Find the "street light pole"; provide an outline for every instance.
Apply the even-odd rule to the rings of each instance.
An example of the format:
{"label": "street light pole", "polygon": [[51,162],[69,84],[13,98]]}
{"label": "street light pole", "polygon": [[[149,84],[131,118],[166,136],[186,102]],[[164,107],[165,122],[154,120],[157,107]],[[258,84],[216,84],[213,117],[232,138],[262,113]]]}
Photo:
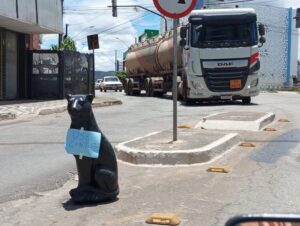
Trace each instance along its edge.
{"label": "street light pole", "polygon": [[119,41],[128,49],[129,44],[128,46],[124,41],[117,37],[114,38]]}
{"label": "street light pole", "polygon": [[[59,34],[58,46],[62,46],[61,45],[63,38],[63,32]],[[62,0],[61,3],[62,17],[63,18],[64,4],[64,0]]]}
{"label": "street light pole", "polygon": [[[120,5],[115,7],[120,8],[140,8],[147,11],[152,13],[158,16],[159,16],[164,19],[165,23],[165,31],[167,31],[167,21],[166,17],[154,11],[148,9],[142,6],[138,5]],[[110,8],[113,6],[107,6]]]}
{"label": "street light pole", "polygon": [[117,71],[118,73],[117,68],[118,68],[117,63],[118,63],[117,58],[118,53],[116,49],[115,52],[115,72],[117,76]]}
{"label": "street light pole", "polygon": [[65,27],[65,34],[63,38],[64,39],[66,39],[68,36],[68,30],[69,24],[66,24]]}

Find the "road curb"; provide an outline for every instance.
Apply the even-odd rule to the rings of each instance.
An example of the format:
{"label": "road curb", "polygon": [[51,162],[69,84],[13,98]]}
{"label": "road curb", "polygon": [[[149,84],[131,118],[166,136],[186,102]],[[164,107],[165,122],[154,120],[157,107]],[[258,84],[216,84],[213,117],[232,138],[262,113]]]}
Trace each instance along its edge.
{"label": "road curb", "polygon": [[40,115],[47,115],[57,113],[61,113],[67,110],[67,106],[61,106],[57,107],[58,106],[54,107],[51,107],[39,109],[37,114]]}
{"label": "road curb", "polygon": [[275,114],[273,113],[268,113],[266,116],[256,121],[255,123],[259,124],[258,129],[259,130],[263,129],[265,127],[273,122],[275,118]]}
{"label": "road curb", "polygon": [[127,146],[131,142],[141,140],[144,138],[159,134],[159,132],[149,134],[144,137],[137,138],[120,144],[116,145],[116,150],[118,159],[122,161],[137,165],[162,165],[166,166],[183,165],[192,165],[196,164],[209,162],[211,161],[236,145],[242,140],[239,134],[235,133],[226,134],[219,139],[204,146],[195,149],[175,150],[168,151],[164,150],[147,150],[140,148],[134,148]]}
{"label": "road curb", "polygon": [[[67,110],[67,103],[66,105],[60,106],[50,107],[39,109],[38,113],[36,114],[41,115],[47,115],[57,113],[61,113]],[[96,102],[92,104],[92,107],[95,108],[109,106],[122,104],[123,103],[119,100],[114,100],[110,101]]]}
{"label": "road curb", "polygon": [[10,113],[0,113],[0,121],[5,120],[11,120],[16,119],[16,114]]}

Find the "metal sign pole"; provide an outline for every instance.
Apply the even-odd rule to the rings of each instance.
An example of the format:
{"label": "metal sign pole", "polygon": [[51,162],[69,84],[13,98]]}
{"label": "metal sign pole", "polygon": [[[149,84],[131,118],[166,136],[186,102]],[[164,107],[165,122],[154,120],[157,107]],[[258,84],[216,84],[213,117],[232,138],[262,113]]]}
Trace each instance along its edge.
{"label": "metal sign pole", "polygon": [[178,93],[177,86],[177,77],[178,51],[177,43],[178,35],[177,29],[178,25],[178,19],[173,19],[173,27],[174,31],[173,36],[173,76],[173,92],[172,90],[173,96],[173,141],[177,141],[177,91]]}
{"label": "metal sign pole", "polygon": [[167,4],[165,0],[153,0],[153,2],[156,8],[159,12],[165,16],[173,19],[173,49],[174,53],[173,58],[173,85],[172,89],[173,97],[173,141],[177,141],[177,85],[177,76],[178,70],[177,72],[178,56],[178,43],[177,45],[178,35],[177,29],[179,22],[179,18],[181,18],[187,16],[195,7],[197,3],[197,0],[186,1],[186,0],[173,1],[169,1]]}
{"label": "metal sign pole", "polygon": [[95,98],[95,51],[93,47],[93,77],[92,81],[93,85],[92,83],[93,90],[92,88],[93,92],[94,93],[92,93]]}

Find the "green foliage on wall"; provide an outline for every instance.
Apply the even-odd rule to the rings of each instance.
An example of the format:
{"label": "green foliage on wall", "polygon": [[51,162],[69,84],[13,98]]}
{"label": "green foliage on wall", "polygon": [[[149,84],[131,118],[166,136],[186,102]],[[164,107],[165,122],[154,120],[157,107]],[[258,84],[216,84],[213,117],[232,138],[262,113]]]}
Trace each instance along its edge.
{"label": "green foliage on wall", "polygon": [[61,50],[76,51],[76,46],[75,42],[72,38],[69,37],[65,38],[62,42],[60,47],[57,45],[52,45],[51,48],[53,50]]}

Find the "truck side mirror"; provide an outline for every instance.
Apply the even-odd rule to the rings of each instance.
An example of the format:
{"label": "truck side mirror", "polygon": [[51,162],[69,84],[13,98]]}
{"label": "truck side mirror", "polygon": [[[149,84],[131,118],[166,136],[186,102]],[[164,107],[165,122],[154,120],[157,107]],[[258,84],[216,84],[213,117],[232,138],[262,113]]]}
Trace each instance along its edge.
{"label": "truck side mirror", "polygon": [[259,41],[262,45],[263,44],[266,42],[266,38],[264,37],[260,37]]}
{"label": "truck side mirror", "polygon": [[181,39],[185,39],[187,34],[187,27],[185,26],[183,27],[181,27],[180,30],[180,37]]}
{"label": "truck side mirror", "polygon": [[263,24],[259,24],[258,27],[259,34],[260,36],[264,36],[265,34],[265,26]]}

